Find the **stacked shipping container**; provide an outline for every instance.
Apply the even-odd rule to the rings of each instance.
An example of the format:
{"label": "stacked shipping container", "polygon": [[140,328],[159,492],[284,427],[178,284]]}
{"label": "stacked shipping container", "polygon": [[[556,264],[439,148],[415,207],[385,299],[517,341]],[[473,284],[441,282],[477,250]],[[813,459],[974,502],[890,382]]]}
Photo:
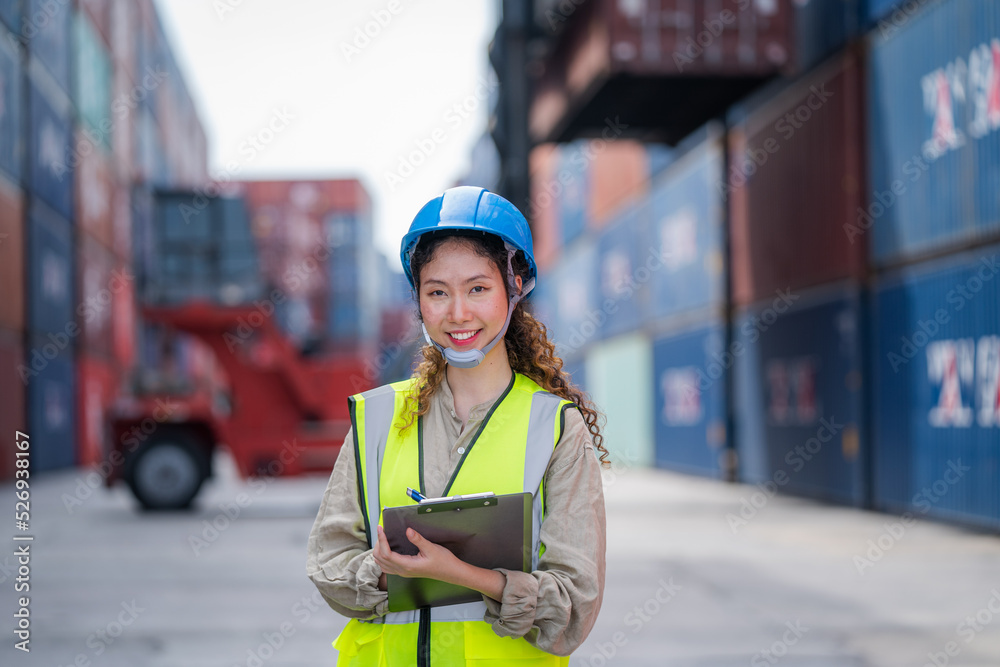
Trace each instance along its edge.
{"label": "stacked shipping container", "polygon": [[[780,491],[851,505],[946,518],[996,528],[1000,525],[1000,8],[986,0],[905,3],[870,0],[863,19],[871,31],[861,43],[843,45],[841,36],[806,58],[814,64],[820,51],[841,50],[795,79],[777,81],[728,110],[728,132],[707,128],[670,152],[651,147],[649,196],[634,195],[598,225],[590,222],[582,204],[595,189],[595,168],[578,175],[563,164],[572,195],[574,182],[583,189],[575,201],[535,207],[533,219],[545,273],[535,298],[537,312],[550,323],[569,367],[578,372],[601,407],[607,407],[609,447],[634,460],[699,474],[720,475],[727,441],[734,441],[740,480],[773,485]],[[536,198],[564,162],[579,154],[585,142],[536,154]],[[651,457],[634,447],[651,431],[654,444]],[[664,266],[643,276],[644,259],[654,255]],[[831,8],[813,3],[805,24]],[[648,395],[655,399],[647,422],[640,420]],[[653,340],[650,350],[636,341]]]}
{"label": "stacked shipping container", "polygon": [[736,439],[741,480],[754,482],[782,479],[786,490],[854,505],[864,504],[862,447],[861,286],[865,269],[865,243],[847,238],[842,228],[863,202],[864,160],[861,61],[848,49],[800,80],[775,85],[731,112],[730,167],[724,188],[729,197],[733,303],[736,308],[730,352],[734,369]]}
{"label": "stacked shipping container", "polygon": [[[133,271],[133,236],[133,210],[142,208],[140,194],[155,175],[140,168],[143,163],[141,127],[154,128],[171,152],[156,175],[161,185],[204,183],[206,171],[205,136],[166,44],[152,2],[85,0],[69,3],[26,0],[0,3],[0,234],[0,271],[7,290],[0,313],[0,356],[16,373],[2,377],[4,404],[0,411],[0,426],[29,432],[34,444],[32,463],[36,471],[97,462],[105,449],[105,412],[136,360],[137,317]],[[3,456],[0,477],[9,477],[11,456]],[[149,113],[156,104],[159,116]]]}
{"label": "stacked shipping container", "polygon": [[874,503],[878,508],[963,521],[997,529],[1000,525],[1000,418],[1000,293],[997,288],[998,264],[1000,221],[1000,6],[986,0],[952,0],[914,8],[873,1],[871,19],[880,21],[870,35],[869,100],[871,199],[844,228],[851,237],[871,237],[871,262],[878,268],[872,300],[873,434],[877,445],[873,462]]}
{"label": "stacked shipping container", "polygon": [[370,353],[378,341],[380,324],[378,268],[373,243],[370,198],[361,183],[353,179],[315,181],[249,181],[239,185],[247,198],[253,234],[260,250],[262,271],[270,289],[278,289],[286,298],[279,312],[279,323],[291,338],[304,346],[311,340],[327,340],[338,353]]}

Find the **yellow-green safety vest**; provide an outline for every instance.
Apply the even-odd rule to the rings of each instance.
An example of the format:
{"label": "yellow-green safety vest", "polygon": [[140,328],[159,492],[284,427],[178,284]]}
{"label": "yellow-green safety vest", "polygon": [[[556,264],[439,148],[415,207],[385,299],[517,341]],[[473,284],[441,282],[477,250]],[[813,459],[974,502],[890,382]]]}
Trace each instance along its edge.
{"label": "yellow-green safety vest", "polygon": [[[332,645],[339,650],[338,666],[393,667],[513,666],[522,667],[568,666],[569,658],[545,653],[523,638],[499,637],[484,620],[487,605],[480,601],[387,614],[369,621],[351,620]],[[491,491],[500,494],[531,492],[533,496],[533,570],[544,550],[538,535],[544,512],[543,478],[552,453],[563,432],[565,409],[574,404],[544,390],[528,377],[515,373],[510,384],[483,420],[459,462],[442,495],[452,495]],[[414,390],[414,379],[386,385],[351,397],[349,401],[358,481],[358,493],[369,546],[374,546],[376,525],[381,525],[381,508],[412,503],[404,490],[417,484],[424,492],[422,419],[402,433],[398,427],[407,395]]]}

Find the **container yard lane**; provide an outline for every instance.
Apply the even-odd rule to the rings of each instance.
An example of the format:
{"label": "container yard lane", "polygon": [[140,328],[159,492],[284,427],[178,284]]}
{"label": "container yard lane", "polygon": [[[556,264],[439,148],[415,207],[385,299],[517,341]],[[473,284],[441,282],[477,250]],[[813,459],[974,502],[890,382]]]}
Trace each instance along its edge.
{"label": "container yard lane", "polygon": [[14,626],[15,648],[21,651],[30,652],[30,598],[27,594],[30,590],[30,568],[32,535],[24,534],[30,529],[30,447],[30,437],[18,430],[15,434],[15,506],[14,513],[16,533],[13,537],[13,548],[17,570],[13,582],[14,591],[17,597],[17,608],[14,614]]}

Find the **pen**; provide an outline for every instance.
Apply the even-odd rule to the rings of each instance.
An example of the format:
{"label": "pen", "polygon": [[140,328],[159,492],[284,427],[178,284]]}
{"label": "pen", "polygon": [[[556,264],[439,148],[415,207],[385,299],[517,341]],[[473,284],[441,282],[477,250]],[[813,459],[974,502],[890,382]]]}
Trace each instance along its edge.
{"label": "pen", "polygon": [[423,496],[420,492],[408,487],[407,486],[406,492],[408,496],[416,502],[420,502],[425,500],[425,496]]}

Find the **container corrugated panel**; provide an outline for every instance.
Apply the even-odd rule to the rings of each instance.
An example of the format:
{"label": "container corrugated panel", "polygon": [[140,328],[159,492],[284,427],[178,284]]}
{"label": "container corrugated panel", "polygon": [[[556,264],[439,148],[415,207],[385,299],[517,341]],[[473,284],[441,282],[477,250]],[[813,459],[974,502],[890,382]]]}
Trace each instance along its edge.
{"label": "container corrugated panel", "polygon": [[64,332],[75,326],[74,307],[75,291],[73,251],[71,244],[72,230],[69,222],[37,200],[30,206],[28,218],[28,256],[29,288],[27,294],[27,314],[28,330],[37,333],[53,333]]}
{"label": "container corrugated panel", "polygon": [[13,446],[16,430],[31,435],[27,428],[25,408],[25,386],[21,379],[20,369],[25,366],[20,333],[6,330],[0,328],[0,367],[6,370],[0,374],[0,395],[3,399],[0,403],[0,428],[5,433],[10,434],[9,443],[2,448],[5,460],[0,463],[0,480],[6,481],[14,477],[15,457],[10,450]]}
{"label": "container corrugated panel", "polygon": [[120,377],[114,365],[106,360],[82,355],[77,358],[77,413],[76,463],[82,466],[92,466],[104,460],[110,450],[108,419],[108,411],[119,390]]}
{"label": "container corrugated panel", "polygon": [[1000,529],[1000,369],[1000,246],[994,246],[907,268],[886,276],[874,291],[872,316],[873,372],[874,501],[879,509],[933,516]]}
{"label": "container corrugated panel", "polygon": [[681,312],[721,303],[724,293],[723,210],[718,188],[723,170],[723,154],[719,135],[712,129],[703,140],[668,168],[651,187],[651,216],[640,264],[651,268],[649,317],[653,319],[675,315]]}
{"label": "container corrugated panel", "polygon": [[641,324],[648,305],[650,277],[655,269],[645,264],[648,252],[643,238],[648,226],[649,207],[647,201],[628,207],[617,215],[615,219],[597,238],[597,264],[599,291],[597,297],[597,303],[606,316],[601,326],[601,337],[610,337],[637,329]]}
{"label": "container corrugated panel", "polygon": [[50,0],[28,0],[28,11],[26,15],[28,23],[22,31],[22,36],[26,38],[30,56],[42,64],[65,93],[70,93],[70,65],[71,19],[73,3],[67,2],[54,2]]}
{"label": "container corrugated panel", "polygon": [[716,321],[682,331],[671,333],[653,341],[653,381],[655,437],[655,465],[659,467],[716,478],[721,475],[720,463],[726,443],[726,413],[724,376],[719,365],[725,346],[725,329],[720,322]]}
{"label": "container corrugated panel", "polygon": [[74,99],[81,121],[88,131],[89,137],[104,149],[109,149],[111,141],[110,132],[113,120],[111,113],[112,69],[111,60],[105,44],[87,12],[76,12],[74,19]]}
{"label": "container corrugated panel", "polygon": [[3,102],[0,106],[0,169],[16,182],[20,183],[24,145],[24,129],[21,116],[21,110],[23,95],[23,78],[21,72],[21,59],[19,53],[6,38],[5,30],[0,26],[0,92]]}
{"label": "container corrugated panel", "polygon": [[589,151],[589,141],[578,141],[560,147],[556,180],[562,186],[559,190],[557,208],[559,219],[559,225],[563,246],[568,245],[583,233],[587,225],[587,197],[590,190],[588,149]]}
{"label": "container corrugated panel", "polygon": [[734,395],[740,477],[744,482],[772,484],[780,491],[859,507],[866,500],[860,438],[864,418],[862,390],[862,305],[859,290],[844,284],[759,304],[739,312],[735,320],[732,347],[720,363],[734,363]]}
{"label": "container corrugated panel", "polygon": [[126,283],[130,282],[129,277],[116,270],[117,261],[113,253],[96,240],[85,234],[80,234],[77,247],[78,259],[77,263],[80,304],[77,310],[80,333],[78,349],[81,353],[107,360],[113,355],[112,323],[114,293],[127,288]]}
{"label": "container corrugated panel", "polygon": [[585,371],[590,397],[607,419],[606,426],[602,431],[606,447],[611,453],[612,459],[630,466],[650,466],[653,461],[653,399],[651,393],[637,388],[649,387],[652,383],[653,356],[649,340],[644,334],[638,333],[618,337],[593,346],[586,354]]}
{"label": "container corrugated panel", "polygon": [[100,240],[108,249],[114,246],[113,220],[114,192],[113,176],[109,156],[100,148],[91,144],[87,135],[78,130],[76,143],[76,147],[89,146],[87,150],[78,153],[74,172],[75,188],[76,220],[81,230]]}
{"label": "container corrugated panel", "polygon": [[731,225],[733,301],[743,306],[784,289],[798,289],[848,278],[860,278],[865,273],[866,251],[865,238],[850,238],[844,226],[854,219],[863,202],[864,162],[861,67],[859,57],[849,50],[761,103],[757,100],[734,112],[733,118],[741,116],[730,135],[730,170],[724,186],[729,198]]}
{"label": "container corrugated panel", "polygon": [[592,239],[581,239],[573,248],[565,252],[553,277],[554,297],[557,309],[552,339],[556,344],[558,355],[564,358],[580,354],[590,345],[599,339],[601,327],[609,316],[597,302],[598,287],[596,265],[596,249]]}
{"label": "container corrugated panel", "polygon": [[5,179],[0,176],[0,256],[0,283],[3,287],[4,296],[0,300],[0,328],[16,331],[23,331],[25,326],[25,281],[23,201],[21,191]]}
{"label": "container corrugated panel", "polygon": [[32,372],[27,384],[26,395],[29,434],[34,445],[32,451],[32,470],[38,472],[74,466],[76,454],[76,390],[74,357],[71,346],[64,347],[50,337],[37,337],[32,340],[30,349],[26,352],[26,365],[30,365]]}
{"label": "container corrugated panel", "polygon": [[71,157],[71,145],[73,138],[73,124],[71,116],[60,114],[34,82],[30,87],[31,132],[29,158],[30,163],[28,184],[32,192],[46,202],[66,218],[73,218],[73,196],[74,190],[73,161]]}
{"label": "container corrugated panel", "polygon": [[786,2],[756,2],[748,4],[739,0],[724,0],[712,3],[671,1],[658,3],[653,9],[644,3],[630,3],[602,0],[594,19],[608,26],[593,37],[607,33],[610,65],[613,70],[640,73],[668,73],[675,76],[773,74],[793,60],[791,3]]}
{"label": "container corrugated panel", "polygon": [[897,29],[872,31],[869,82],[870,167],[872,176],[871,199],[866,209],[855,211],[850,229],[855,236],[871,234],[872,261],[880,266],[891,265],[967,245],[1000,238],[1000,66],[1000,4],[986,0],[952,0],[927,7]]}

